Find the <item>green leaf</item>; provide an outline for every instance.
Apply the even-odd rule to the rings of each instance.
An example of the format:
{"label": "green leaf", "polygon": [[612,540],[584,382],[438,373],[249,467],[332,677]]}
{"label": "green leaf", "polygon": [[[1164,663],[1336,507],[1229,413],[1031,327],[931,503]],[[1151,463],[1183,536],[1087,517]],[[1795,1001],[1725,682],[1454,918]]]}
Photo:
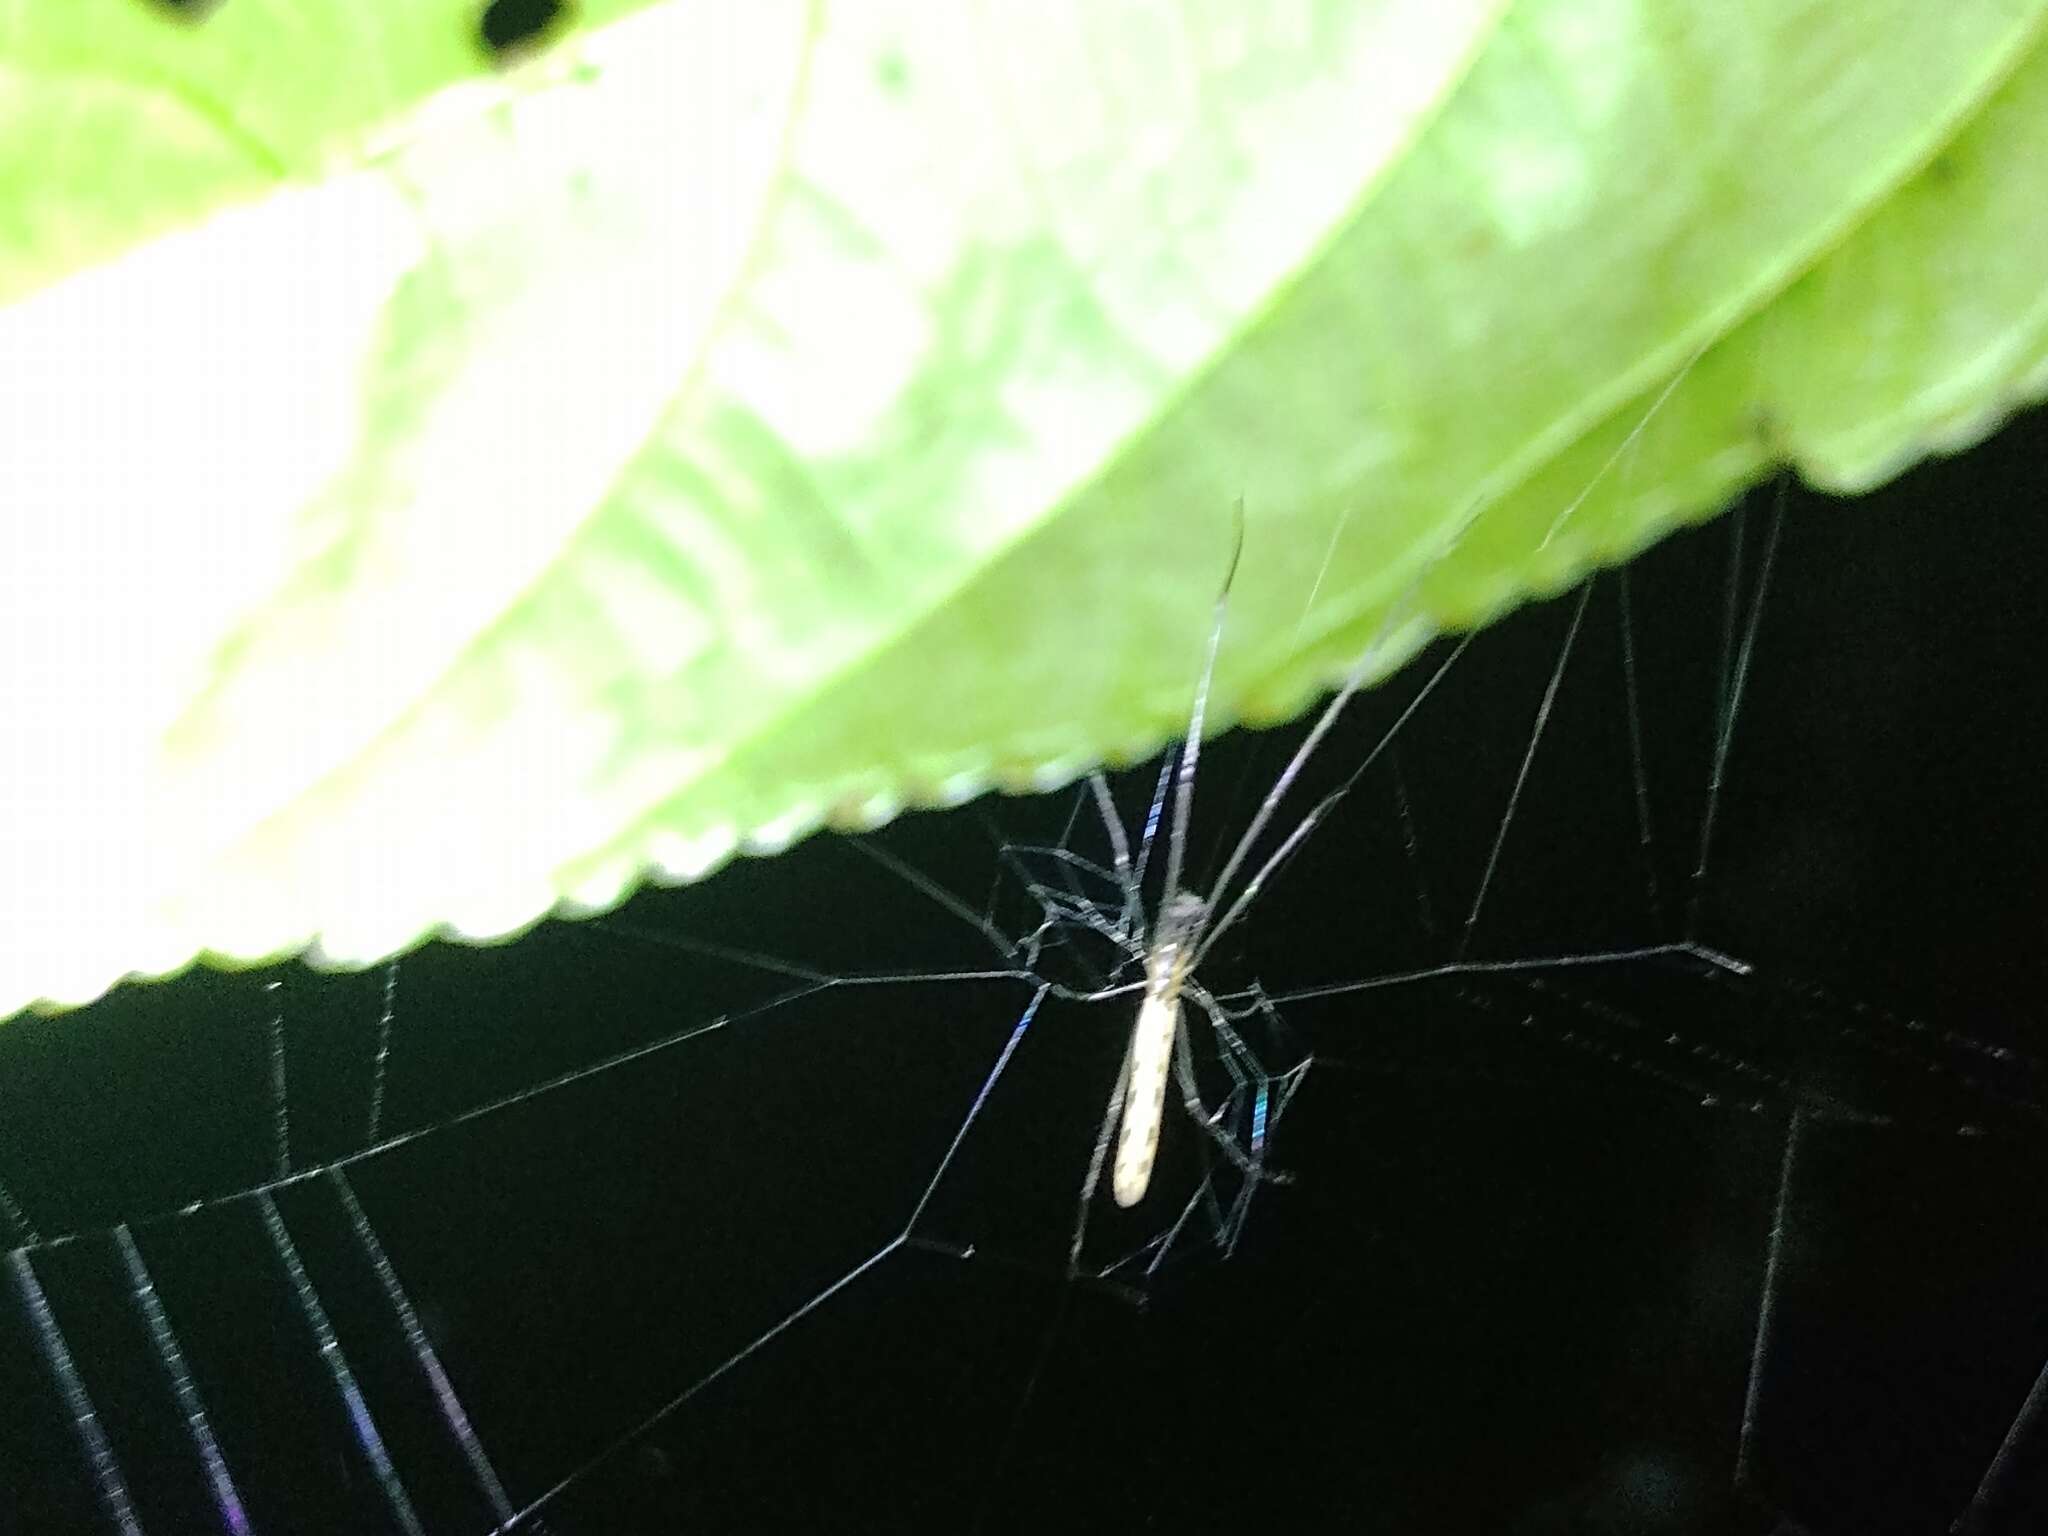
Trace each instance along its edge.
{"label": "green leaf", "polygon": [[0,500],[13,913],[0,1005],[89,999],[124,974],[297,951],[362,964],[438,931],[490,937],[806,833],[1152,752],[1180,723],[1241,494],[1249,528],[1213,705],[1216,722],[1289,714],[1364,653],[1384,673],[1441,628],[1474,623],[1634,551],[1780,462],[1849,490],[1978,435],[2048,382],[2038,165],[2048,162],[2048,62],[2041,0],[1825,0],[1724,8],[1645,0],[1418,0],[1248,8],[1090,0],[1027,7],[584,5],[580,29],[501,74],[485,66],[469,4],[229,0],[197,24],[130,0],[73,0],[0,18]]}

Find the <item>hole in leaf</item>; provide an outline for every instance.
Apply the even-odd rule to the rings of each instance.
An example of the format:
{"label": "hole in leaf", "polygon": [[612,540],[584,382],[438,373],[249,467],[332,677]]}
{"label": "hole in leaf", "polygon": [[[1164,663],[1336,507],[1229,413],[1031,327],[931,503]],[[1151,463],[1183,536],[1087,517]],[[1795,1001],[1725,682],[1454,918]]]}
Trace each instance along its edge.
{"label": "hole in leaf", "polygon": [[490,0],[479,20],[479,37],[486,50],[496,59],[502,61],[519,52],[537,46],[564,23],[570,8],[565,0]]}

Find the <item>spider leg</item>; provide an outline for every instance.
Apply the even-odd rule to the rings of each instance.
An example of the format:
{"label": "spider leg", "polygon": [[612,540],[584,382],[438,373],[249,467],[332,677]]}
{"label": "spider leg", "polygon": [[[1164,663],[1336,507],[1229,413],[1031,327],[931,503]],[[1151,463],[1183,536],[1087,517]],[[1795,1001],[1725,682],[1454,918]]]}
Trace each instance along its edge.
{"label": "spider leg", "polygon": [[[1229,1013],[1208,990],[1191,982],[1184,984],[1183,997],[1195,1005],[1226,1045],[1219,1058],[1233,1079],[1233,1087],[1218,1108],[1211,1112],[1202,1098],[1194,1070],[1192,1050],[1185,1026],[1177,1034],[1175,1045],[1175,1070],[1188,1116],[1248,1181],[1278,1184],[1292,1183],[1292,1174],[1266,1167],[1263,1134],[1248,1153],[1225,1124],[1247,1095],[1268,1092],[1273,1081],[1297,1080],[1305,1065],[1295,1068],[1282,1079],[1272,1079],[1231,1024]],[[1270,1102],[1266,1118],[1271,1122]],[[1270,1016],[1271,1004],[1263,1005]]]}
{"label": "spider leg", "polygon": [[1068,1259],[1069,1278],[1080,1275],[1080,1255],[1085,1238],[1089,1212],[1104,1170],[1131,1070],[1130,1055],[1127,1051],[1111,1092],[1076,1205],[1075,1221],[1071,1237]]}
{"label": "spider leg", "polygon": [[1089,783],[1112,854],[1112,874],[1121,892],[1123,908],[1117,927],[1118,942],[1128,942],[1143,928],[1143,910],[1141,889],[1142,865],[1133,868],[1129,844],[1104,775],[1099,771],[1089,775]]}

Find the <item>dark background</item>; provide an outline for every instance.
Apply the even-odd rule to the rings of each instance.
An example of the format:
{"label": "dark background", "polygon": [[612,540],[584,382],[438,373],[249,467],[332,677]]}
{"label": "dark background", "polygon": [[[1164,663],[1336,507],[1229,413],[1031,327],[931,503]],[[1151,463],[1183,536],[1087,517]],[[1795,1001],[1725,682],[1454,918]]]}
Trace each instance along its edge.
{"label": "dark background", "polygon": [[[2044,1529],[2048,1426],[2021,1412],[2048,1352],[2048,1156],[2041,1102],[2043,631],[2042,414],[1853,504],[1779,484],[1594,586],[1560,675],[1577,593],[1489,630],[1203,973],[1217,990],[1258,979],[1275,994],[1474,961],[1603,954],[1692,935],[1747,969],[1697,953],[1445,974],[1281,1005],[1284,1031],[1252,1034],[1276,1068],[1316,1055],[1272,1142],[1295,1183],[1258,1190],[1236,1254],[1222,1262],[1198,1211],[1155,1275],[1116,1260],[1170,1226],[1205,1164],[1186,1119],[1170,1118],[1157,1192],[1128,1216],[1097,1203],[1078,1280],[1066,1275],[1073,1202],[1130,1021],[1130,1005],[1047,1002],[1024,1031],[927,1204],[919,1203],[1030,997],[1020,982],[933,979],[1000,961],[979,933],[838,837],[495,950],[432,945],[398,969],[383,1133],[423,1133],[277,1191],[274,1202],[421,1530],[482,1531],[496,1523],[346,1209],[357,1198],[508,1495],[556,1532],[1056,1529],[1887,1533]],[[121,990],[87,1011],[0,1029],[0,1176],[43,1241],[25,1250],[86,1395],[61,1395],[15,1272],[0,1311],[0,1524],[29,1531],[112,1530],[73,1424],[90,1407],[143,1530],[226,1530],[107,1228],[131,1227],[254,1530],[404,1530],[250,1189],[274,1171],[268,1020],[282,1016],[294,1171],[362,1148],[385,974],[326,977],[288,966]],[[1012,929],[1030,912],[997,844],[1103,845],[1070,793],[903,819],[875,841]],[[1228,736],[1204,759],[1194,867],[1207,876],[1300,735]],[[1356,767],[1439,651],[1359,704],[1309,771],[1300,804]],[[1713,759],[1768,550],[1774,551],[1702,880],[1694,877]],[[831,977],[905,969],[923,981],[825,987],[677,942],[740,945]],[[1462,931],[1525,756],[1528,770],[1478,922]],[[1080,939],[1046,963],[1078,982],[1111,957]],[[1144,768],[1117,781],[1132,819],[1152,785]],[[1532,757],[1531,723],[1554,673],[1557,701]],[[696,1025],[704,1031],[603,1070],[587,1070]],[[2009,1432],[2008,1466],[1971,1505]]]}

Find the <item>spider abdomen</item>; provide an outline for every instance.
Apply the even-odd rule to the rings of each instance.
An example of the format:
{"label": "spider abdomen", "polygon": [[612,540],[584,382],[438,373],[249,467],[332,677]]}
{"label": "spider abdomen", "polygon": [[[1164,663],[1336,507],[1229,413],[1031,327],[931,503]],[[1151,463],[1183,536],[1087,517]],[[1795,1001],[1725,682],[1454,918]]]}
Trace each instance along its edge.
{"label": "spider abdomen", "polygon": [[1112,1172],[1112,1194],[1118,1206],[1127,1208],[1139,1202],[1149,1185],[1160,1137],[1168,1072],[1179,1021],[1181,976],[1177,945],[1164,945],[1154,952],[1148,970],[1148,983],[1131,1038],[1128,1077]]}

